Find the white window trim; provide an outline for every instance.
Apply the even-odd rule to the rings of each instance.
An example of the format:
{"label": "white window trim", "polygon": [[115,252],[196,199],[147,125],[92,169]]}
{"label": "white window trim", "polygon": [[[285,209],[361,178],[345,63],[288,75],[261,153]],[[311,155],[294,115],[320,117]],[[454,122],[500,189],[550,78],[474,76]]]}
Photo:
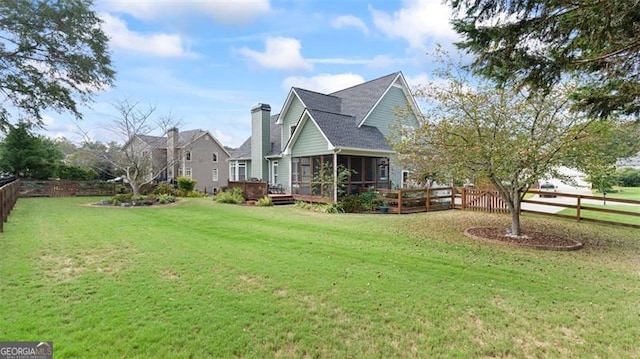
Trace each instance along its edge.
{"label": "white window trim", "polygon": [[219,181],[219,172],[218,168],[213,168],[212,171],[212,181],[215,182]]}
{"label": "white window trim", "polygon": [[214,163],[218,163],[219,153],[217,152],[213,152],[213,153],[212,157],[216,157],[211,159],[214,161],[212,162]]}

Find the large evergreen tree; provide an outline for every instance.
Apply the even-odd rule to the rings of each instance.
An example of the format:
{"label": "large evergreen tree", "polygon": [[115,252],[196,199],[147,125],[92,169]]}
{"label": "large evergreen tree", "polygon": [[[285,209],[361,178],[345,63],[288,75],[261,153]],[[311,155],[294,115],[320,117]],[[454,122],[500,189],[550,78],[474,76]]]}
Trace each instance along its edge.
{"label": "large evergreen tree", "polygon": [[69,111],[81,119],[78,104],[90,100],[91,95],[113,82],[114,74],[107,46],[108,39],[100,27],[101,21],[91,9],[92,0],[0,0],[0,103],[0,126],[6,130],[10,118],[14,116],[23,121],[28,121],[42,126],[42,111],[48,109],[59,111]]}
{"label": "large evergreen tree", "polygon": [[14,126],[9,125],[9,130],[6,136],[0,144],[0,171],[21,177],[39,179],[46,179],[53,176],[56,167],[61,161],[63,157],[56,144],[50,139],[40,136],[34,135],[31,131],[32,124],[21,122]]}
{"label": "large evergreen tree", "polygon": [[579,107],[599,116],[606,116],[612,113],[640,114],[640,1],[632,0],[448,0],[459,15],[454,22],[455,30],[463,36],[463,41],[457,45],[477,56],[472,66],[478,73],[492,78],[502,85],[508,84],[525,85],[534,88],[549,91],[565,77],[577,74],[585,83],[573,93]]}

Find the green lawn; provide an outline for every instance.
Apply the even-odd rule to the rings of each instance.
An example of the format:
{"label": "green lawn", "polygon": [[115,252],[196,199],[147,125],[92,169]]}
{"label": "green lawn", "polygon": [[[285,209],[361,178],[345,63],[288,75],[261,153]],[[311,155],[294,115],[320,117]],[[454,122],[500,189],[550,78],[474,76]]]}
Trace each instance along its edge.
{"label": "green lawn", "polygon": [[[618,192],[607,193],[606,198],[613,198],[626,199],[640,201],[640,187],[621,187],[615,186],[614,189]],[[595,190],[592,191],[594,196],[602,196],[602,193]]]}
{"label": "green lawn", "polygon": [[305,211],[292,207],[265,208],[215,204],[209,199],[188,199],[175,206],[163,208],[96,208],[78,204],[90,200],[78,198],[50,199],[20,199],[0,238],[0,341],[53,341],[55,358],[200,358],[231,357],[254,358],[284,357],[335,358],[370,357],[392,358],[485,357],[640,358],[640,230],[526,215],[525,226],[572,234],[586,244],[583,250],[571,252],[540,251],[487,244],[463,237],[462,228],[477,225],[507,225],[509,216],[457,211],[409,215],[331,215]]}
{"label": "green lawn", "polygon": [[[640,216],[634,216],[622,214],[611,213],[582,209],[581,212],[581,218],[588,218],[622,223],[640,225]],[[622,205],[610,204],[614,202],[610,202],[606,205],[602,204],[585,204],[586,206],[591,207],[623,211],[636,213],[640,213],[640,205]],[[565,215],[576,216],[576,209],[564,209],[558,213]]]}

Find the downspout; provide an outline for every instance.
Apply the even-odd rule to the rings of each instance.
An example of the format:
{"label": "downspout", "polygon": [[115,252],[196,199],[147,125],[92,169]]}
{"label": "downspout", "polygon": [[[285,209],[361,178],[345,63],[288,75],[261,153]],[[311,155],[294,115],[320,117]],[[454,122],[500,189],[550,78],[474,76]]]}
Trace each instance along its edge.
{"label": "downspout", "polygon": [[333,199],[334,203],[338,203],[338,177],[337,179],[338,173],[338,163],[337,159],[338,153],[342,150],[340,149],[335,149],[333,153],[333,175],[334,179],[333,188]]}

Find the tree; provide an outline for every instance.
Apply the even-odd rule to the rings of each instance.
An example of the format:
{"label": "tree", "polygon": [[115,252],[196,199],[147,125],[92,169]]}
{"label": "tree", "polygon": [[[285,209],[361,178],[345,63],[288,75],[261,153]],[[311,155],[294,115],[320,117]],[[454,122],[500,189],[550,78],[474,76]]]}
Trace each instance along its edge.
{"label": "tree", "polygon": [[399,160],[419,173],[434,173],[442,183],[473,178],[487,179],[497,190],[507,205],[511,216],[510,235],[521,236],[520,214],[521,203],[526,191],[541,178],[548,175],[558,176],[556,169],[563,165],[570,166],[575,163],[576,155],[595,139],[605,140],[607,132],[599,130],[601,121],[582,113],[570,113],[571,102],[567,95],[574,89],[569,85],[558,86],[545,95],[537,92],[515,91],[495,88],[495,83],[487,80],[472,78],[469,73],[446,57],[441,57],[444,67],[435,74],[442,78],[417,91],[416,97],[425,100],[428,106],[417,130],[407,126],[397,126],[392,146],[400,153]]}
{"label": "tree", "polygon": [[101,21],[90,8],[92,4],[92,0],[41,0],[17,1],[0,1],[0,90],[3,104],[7,103],[15,107],[18,111],[13,111],[4,106],[0,107],[0,126],[6,130],[11,115],[16,113],[20,120],[42,126],[42,110],[51,109],[58,111],[69,111],[78,118],[82,118],[77,105],[89,101],[92,95],[104,87],[112,84],[115,73],[111,66],[110,54],[107,47],[108,39],[100,27]]}
{"label": "tree", "polygon": [[459,17],[452,22],[455,30],[464,37],[457,45],[477,56],[472,66],[476,72],[497,81],[499,85],[515,84],[549,92],[557,84],[565,80],[567,76],[577,75],[586,80],[585,84],[573,90],[573,96],[578,100],[577,107],[602,117],[613,113],[640,114],[640,33],[638,26],[640,19],[640,6],[637,0],[519,0],[449,0]]}
{"label": "tree", "polygon": [[0,145],[0,171],[11,173],[19,177],[39,179],[46,179],[53,176],[56,167],[62,160],[62,154],[58,149],[54,141],[44,137],[34,135],[31,131],[32,124],[21,122],[14,126],[9,125],[9,130],[6,136]]}
{"label": "tree", "polygon": [[[124,144],[116,149],[111,147],[106,150],[99,148],[94,152],[94,158],[108,161],[116,172],[122,173],[124,178],[131,188],[134,196],[139,196],[141,187],[163,176],[169,166],[175,164],[178,159],[170,159],[166,151],[168,139],[150,135],[155,132],[166,133],[168,129],[178,126],[180,121],[173,118],[171,114],[153,119],[156,108],[150,105],[145,107],[139,101],[135,102],[125,99],[113,104],[118,114],[109,129],[116,135],[120,137]],[[150,140],[154,145],[148,144]],[[164,149],[164,154],[159,153]]]}

